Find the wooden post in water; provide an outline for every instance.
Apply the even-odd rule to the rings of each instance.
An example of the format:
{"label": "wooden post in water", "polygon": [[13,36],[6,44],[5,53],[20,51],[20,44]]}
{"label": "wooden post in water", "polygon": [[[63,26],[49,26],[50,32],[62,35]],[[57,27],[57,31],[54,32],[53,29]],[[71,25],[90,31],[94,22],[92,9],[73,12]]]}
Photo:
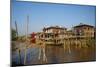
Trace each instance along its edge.
{"label": "wooden post in water", "polygon": [[41,50],[42,48],[40,46],[42,45],[39,45],[39,53],[38,59],[40,60],[41,56]]}
{"label": "wooden post in water", "polygon": [[[17,51],[18,49],[19,60],[19,64],[21,64],[21,49],[18,48]],[[15,23],[16,33],[17,37],[16,35],[18,41],[18,28],[16,20]]]}
{"label": "wooden post in water", "polygon": [[24,59],[24,66],[26,63],[26,59],[27,55],[26,57],[27,53],[26,46],[24,50],[25,52],[24,56],[25,54]]}
{"label": "wooden post in water", "polygon": [[19,60],[19,64],[21,64],[21,50],[20,49],[16,49],[18,50]]}
{"label": "wooden post in water", "polygon": [[81,38],[79,38],[79,42],[80,40],[79,44],[79,48],[83,47],[82,46],[81,42]]}
{"label": "wooden post in water", "polygon": [[43,49],[43,61],[46,61],[47,63],[47,58],[45,52],[46,54],[45,50],[45,46],[46,48],[45,43],[43,43],[44,48]]}
{"label": "wooden post in water", "polygon": [[87,37],[85,35],[83,39],[84,43],[83,41],[84,45],[83,43],[84,48],[85,48],[89,47],[87,45]]}
{"label": "wooden post in water", "polygon": [[39,42],[39,54],[38,58],[40,61],[41,58],[42,53],[41,55],[42,50],[42,46],[41,48],[42,42],[41,40],[37,41]]}
{"label": "wooden post in water", "polygon": [[78,48],[78,44],[77,35],[76,38],[76,48]]}
{"label": "wooden post in water", "polygon": [[25,47],[25,51],[24,62],[24,66],[26,64],[27,52],[27,46],[28,42],[27,44],[28,34],[28,28],[29,20],[29,16],[27,16],[26,28],[26,40]]}
{"label": "wooden post in water", "polygon": [[70,41],[68,37],[69,44],[68,45],[68,52],[71,53],[70,45]]}
{"label": "wooden post in water", "polygon": [[46,47],[45,38],[45,33],[43,33],[43,50],[42,48],[43,52],[43,61],[46,61],[47,62],[46,52],[45,51]]}
{"label": "wooden post in water", "polygon": [[63,42],[64,46],[64,53],[66,49],[66,41],[65,38]]}
{"label": "wooden post in water", "polygon": [[43,34],[39,34],[40,38],[38,39],[39,49],[39,54],[38,58],[40,61],[41,57],[42,53],[41,55],[42,50],[42,46],[40,45],[42,45],[42,41],[41,36]]}
{"label": "wooden post in water", "polygon": [[[44,32],[43,35],[42,33],[43,37],[40,41],[39,52],[38,60],[39,59],[40,61],[41,57],[42,57],[42,61],[46,61],[47,63],[47,58],[45,52],[46,54],[45,50],[46,46],[45,42],[45,38],[44,34],[45,36]],[[44,54],[41,54],[42,53]],[[42,55],[43,55],[44,56],[42,56]]]}

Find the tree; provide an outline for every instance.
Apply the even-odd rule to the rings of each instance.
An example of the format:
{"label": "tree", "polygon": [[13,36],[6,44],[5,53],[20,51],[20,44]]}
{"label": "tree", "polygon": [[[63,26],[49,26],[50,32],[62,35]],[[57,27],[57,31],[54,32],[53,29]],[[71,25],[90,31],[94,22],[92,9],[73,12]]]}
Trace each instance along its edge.
{"label": "tree", "polygon": [[17,34],[16,30],[12,29],[11,32],[11,37],[12,35],[11,39],[14,40],[18,39],[17,38],[16,32]]}
{"label": "tree", "polygon": [[35,43],[36,38],[35,40],[36,33],[35,35],[34,31],[31,35],[31,42],[34,43]]}

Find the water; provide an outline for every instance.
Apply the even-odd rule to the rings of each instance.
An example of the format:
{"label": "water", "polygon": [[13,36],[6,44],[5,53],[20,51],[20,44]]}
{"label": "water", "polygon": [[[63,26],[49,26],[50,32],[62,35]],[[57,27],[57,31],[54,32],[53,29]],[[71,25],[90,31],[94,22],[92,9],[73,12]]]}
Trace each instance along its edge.
{"label": "water", "polygon": [[[25,53],[24,47],[25,49],[25,43],[19,43],[21,44],[17,45],[18,48],[18,45],[21,50],[20,55],[21,57],[20,56],[21,60],[20,62],[19,58],[19,55],[18,50],[13,52],[12,53],[12,62],[16,65],[24,65],[24,61]],[[38,47],[33,47],[35,48],[31,47],[33,48],[27,48],[26,51],[26,65],[31,63],[32,61],[36,61],[38,57],[39,49]],[[18,44],[17,42],[16,44]],[[23,49],[21,49],[21,48],[22,48]]]}
{"label": "water", "polygon": [[[72,62],[78,62],[81,61],[79,62],[84,61],[95,61],[96,57],[95,59],[96,55],[95,57],[96,53],[95,55],[96,50],[95,52],[95,47],[81,48],[75,48],[75,46],[71,46],[70,51],[71,51],[70,54],[67,47],[64,51],[64,47],[62,46],[53,46],[49,45],[44,49],[43,47],[43,49],[38,46],[31,47],[27,49],[26,54],[26,64],[24,64],[25,50],[23,49],[21,50],[20,55],[21,60],[19,59],[19,55],[18,51],[13,51],[12,54],[12,64],[15,65],[29,65],[42,64],[46,64],[57,63]],[[20,47],[18,48],[24,48],[25,47],[25,43],[15,43],[17,44],[21,44],[19,45]],[[40,60],[39,57],[39,53],[42,53],[40,55]],[[44,57],[44,61],[43,58],[43,56]],[[44,52],[42,51],[45,50]],[[41,52],[40,51],[41,49]],[[45,58],[44,56],[45,55]]]}

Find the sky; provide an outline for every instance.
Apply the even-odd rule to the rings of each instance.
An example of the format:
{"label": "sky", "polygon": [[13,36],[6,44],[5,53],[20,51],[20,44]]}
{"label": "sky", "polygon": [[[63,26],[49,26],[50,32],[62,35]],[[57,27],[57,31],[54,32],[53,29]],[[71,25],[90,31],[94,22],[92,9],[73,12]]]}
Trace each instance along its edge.
{"label": "sky", "polygon": [[25,35],[26,28],[25,25],[27,21],[27,16],[29,16],[29,23],[28,32],[29,34],[33,32],[41,32],[44,27],[55,26],[60,26],[65,27],[69,29],[72,29],[70,28],[81,23],[87,24],[95,26],[96,21],[96,17],[95,15],[96,11],[96,7],[95,6],[83,5],[85,6],[81,5],[65,4],[60,4],[48,3],[32,2],[24,2],[16,1],[12,1],[11,10],[11,28],[14,28],[15,30],[15,21],[17,22],[18,30],[18,34],[21,35]]}

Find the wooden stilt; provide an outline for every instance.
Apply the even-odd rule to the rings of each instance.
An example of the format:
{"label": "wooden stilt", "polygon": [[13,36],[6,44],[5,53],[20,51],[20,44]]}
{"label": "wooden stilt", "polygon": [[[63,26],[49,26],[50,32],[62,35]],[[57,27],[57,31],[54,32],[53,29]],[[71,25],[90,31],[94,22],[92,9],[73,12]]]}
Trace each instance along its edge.
{"label": "wooden stilt", "polygon": [[18,50],[19,60],[19,64],[21,64],[21,52],[19,48]]}
{"label": "wooden stilt", "polygon": [[68,47],[68,52],[71,53],[70,44],[70,40],[68,39],[69,42]]}
{"label": "wooden stilt", "polygon": [[24,58],[24,65],[26,65],[26,61],[27,53],[27,49],[25,47],[24,51],[25,49]]}
{"label": "wooden stilt", "polygon": [[45,50],[46,46],[45,41],[43,41],[43,50],[42,48],[43,54],[43,61],[46,61],[47,63],[47,58],[45,52],[46,54]]}
{"label": "wooden stilt", "polygon": [[66,41],[64,39],[64,52],[66,49]]}
{"label": "wooden stilt", "polygon": [[43,61],[46,61],[47,63],[47,58],[45,52],[45,48],[43,48]]}
{"label": "wooden stilt", "polygon": [[26,29],[26,41],[25,46],[25,50],[24,63],[25,66],[26,62],[27,54],[27,50],[28,40],[27,42],[28,38],[28,28],[29,20],[29,16],[27,16]]}
{"label": "wooden stilt", "polygon": [[41,48],[39,48],[39,54],[38,58],[40,61],[41,55]]}

